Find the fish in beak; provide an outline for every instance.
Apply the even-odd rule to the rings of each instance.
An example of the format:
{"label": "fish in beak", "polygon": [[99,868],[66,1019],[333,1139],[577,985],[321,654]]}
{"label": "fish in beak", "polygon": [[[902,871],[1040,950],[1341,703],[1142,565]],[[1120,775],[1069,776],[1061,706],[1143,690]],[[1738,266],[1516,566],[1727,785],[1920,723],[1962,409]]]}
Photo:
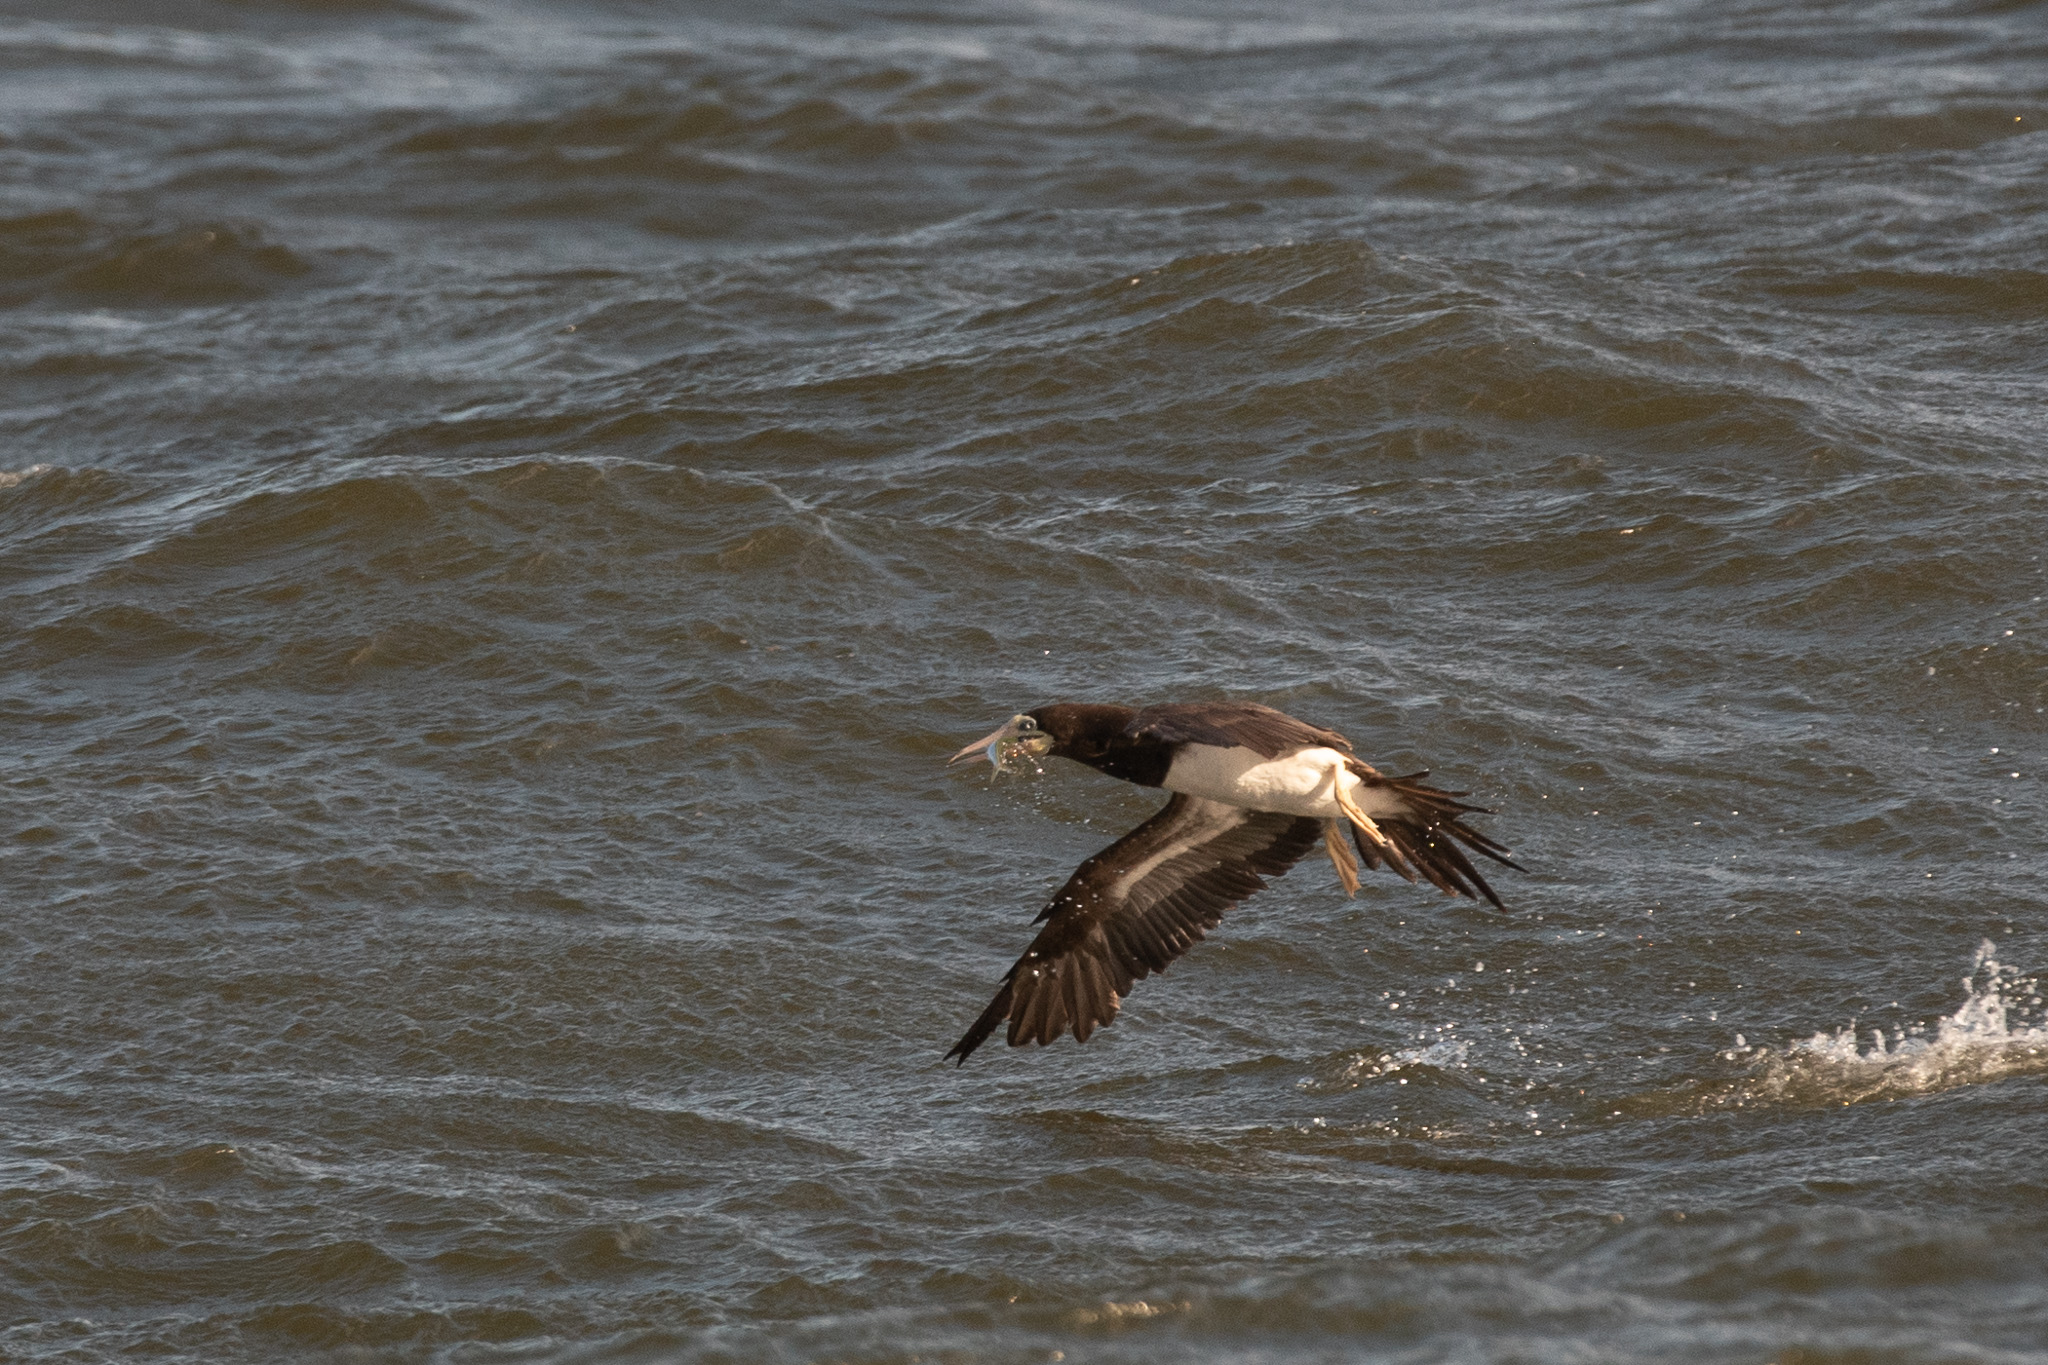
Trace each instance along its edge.
{"label": "fish in beak", "polygon": [[949,760],[949,765],[981,756],[1000,772],[1010,763],[1020,759],[1035,760],[1050,751],[1056,741],[1041,730],[1036,720],[1028,714],[1018,714],[992,733],[965,746]]}

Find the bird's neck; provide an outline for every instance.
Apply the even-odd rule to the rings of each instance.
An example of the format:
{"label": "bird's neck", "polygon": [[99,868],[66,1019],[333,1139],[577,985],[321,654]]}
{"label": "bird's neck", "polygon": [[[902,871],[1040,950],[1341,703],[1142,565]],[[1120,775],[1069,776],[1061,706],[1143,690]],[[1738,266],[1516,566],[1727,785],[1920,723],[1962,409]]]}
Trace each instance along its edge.
{"label": "bird's neck", "polygon": [[1038,712],[1041,722],[1058,740],[1057,754],[1085,764],[1114,777],[1148,787],[1161,787],[1171,762],[1169,747],[1157,741],[1133,739],[1125,733],[1136,711],[1125,706],[1064,704]]}
{"label": "bird's neck", "polygon": [[1111,776],[1143,786],[1157,788],[1163,785],[1172,761],[1171,750],[1161,742],[1149,741],[1128,741],[1101,754],[1076,759]]}

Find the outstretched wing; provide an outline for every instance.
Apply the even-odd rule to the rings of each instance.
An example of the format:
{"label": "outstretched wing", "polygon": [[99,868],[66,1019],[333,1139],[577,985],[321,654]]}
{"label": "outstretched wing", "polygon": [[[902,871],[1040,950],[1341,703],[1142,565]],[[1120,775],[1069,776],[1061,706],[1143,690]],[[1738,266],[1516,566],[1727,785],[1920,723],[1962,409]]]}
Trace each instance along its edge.
{"label": "outstretched wing", "polygon": [[1126,734],[1171,745],[1186,742],[1221,747],[1244,746],[1269,759],[1293,753],[1302,748],[1324,746],[1349,754],[1352,745],[1338,732],[1314,726],[1266,706],[1249,702],[1206,702],[1156,705],[1139,710],[1126,729]]}
{"label": "outstretched wing", "polygon": [[1047,925],[1008,973],[997,996],[946,1057],[963,1062],[1007,1019],[1009,1044],[1049,1043],[1069,1029],[1083,1043],[1096,1028],[1109,1024],[1135,981],[1165,968],[1216,925],[1226,911],[1293,866],[1322,838],[1321,820],[1245,809],[1177,793],[1160,812],[1106,849],[1083,862],[1038,918]]}

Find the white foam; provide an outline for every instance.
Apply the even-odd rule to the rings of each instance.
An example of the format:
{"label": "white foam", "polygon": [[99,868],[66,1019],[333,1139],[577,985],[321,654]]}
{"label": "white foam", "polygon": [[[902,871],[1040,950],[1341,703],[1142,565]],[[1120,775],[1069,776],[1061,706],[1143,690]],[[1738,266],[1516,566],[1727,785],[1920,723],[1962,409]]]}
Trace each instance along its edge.
{"label": "white foam", "polygon": [[1417,1045],[1385,1052],[1371,1051],[1354,1054],[1329,1081],[1309,1076],[1298,1083],[1302,1090],[1321,1092],[1353,1089],[1369,1080],[1396,1074],[1411,1067],[1427,1067],[1441,1071],[1470,1070],[1471,1044],[1467,1039],[1451,1036],[1428,1041],[1418,1038]]}
{"label": "white foam", "polygon": [[1739,1034],[1734,1047],[1720,1054],[1727,1060],[1752,1062],[1756,1070],[1744,1087],[1750,1100],[1847,1104],[1875,1099],[1896,1099],[2048,1070],[2048,1026],[2039,983],[1998,962],[1994,944],[1981,942],[1962,981],[1964,1000],[1955,1010],[1932,1023],[1897,1029],[1860,1031],[1853,1023],[1831,1033],[1819,1032],[1778,1050],[1752,1046]]}
{"label": "white foam", "polygon": [[14,487],[26,480],[50,471],[54,467],[43,462],[15,471],[0,471],[0,489]]}

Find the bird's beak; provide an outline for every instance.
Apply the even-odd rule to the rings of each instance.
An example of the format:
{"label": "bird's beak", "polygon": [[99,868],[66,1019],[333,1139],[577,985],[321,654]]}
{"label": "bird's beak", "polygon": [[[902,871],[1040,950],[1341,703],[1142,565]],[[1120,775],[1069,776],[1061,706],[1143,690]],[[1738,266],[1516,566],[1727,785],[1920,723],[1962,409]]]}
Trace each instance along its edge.
{"label": "bird's beak", "polygon": [[992,765],[999,765],[998,746],[1007,741],[1014,740],[1018,734],[1017,718],[1013,718],[988,735],[965,746],[948,760],[949,766],[978,756],[986,758]]}
{"label": "bird's beak", "polygon": [[1052,747],[1052,738],[1037,731],[1024,738],[1022,723],[1029,718],[1020,714],[989,734],[965,746],[948,760],[949,765],[978,757],[985,758],[993,767],[1002,768],[1005,759],[1021,751],[1033,757],[1041,756]]}

